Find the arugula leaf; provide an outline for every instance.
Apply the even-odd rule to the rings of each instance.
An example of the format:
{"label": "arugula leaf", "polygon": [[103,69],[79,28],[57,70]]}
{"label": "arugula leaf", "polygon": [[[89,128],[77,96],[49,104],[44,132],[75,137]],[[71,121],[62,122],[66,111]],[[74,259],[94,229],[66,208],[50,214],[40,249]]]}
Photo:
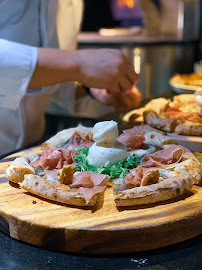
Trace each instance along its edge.
{"label": "arugula leaf", "polygon": [[87,158],[89,150],[89,147],[83,147],[85,148],[78,149],[74,158],[75,164],[76,162],[75,168],[82,171],[90,171],[96,173],[106,174],[109,175],[110,180],[121,177],[122,178],[123,178],[128,174],[130,169],[136,168],[140,163],[142,158],[141,157],[137,157],[135,154],[127,159],[126,161],[120,161],[116,163],[112,164],[113,163],[108,162],[104,165],[97,167],[89,165],[88,162]]}

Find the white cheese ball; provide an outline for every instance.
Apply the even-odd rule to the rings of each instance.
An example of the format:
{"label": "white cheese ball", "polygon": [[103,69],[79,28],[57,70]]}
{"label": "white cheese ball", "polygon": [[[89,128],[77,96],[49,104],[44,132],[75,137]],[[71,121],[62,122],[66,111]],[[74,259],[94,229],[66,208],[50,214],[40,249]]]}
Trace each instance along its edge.
{"label": "white cheese ball", "polygon": [[116,142],[108,144],[93,144],[89,149],[89,153],[87,157],[88,162],[90,165],[98,167],[103,165],[107,163],[107,162],[114,163],[119,162],[117,161],[126,160],[127,158],[127,151],[125,146],[117,141]]}
{"label": "white cheese ball", "polygon": [[97,143],[114,142],[118,136],[118,123],[112,120],[111,121],[107,121],[99,122],[95,124],[92,131],[93,135],[93,140]]}

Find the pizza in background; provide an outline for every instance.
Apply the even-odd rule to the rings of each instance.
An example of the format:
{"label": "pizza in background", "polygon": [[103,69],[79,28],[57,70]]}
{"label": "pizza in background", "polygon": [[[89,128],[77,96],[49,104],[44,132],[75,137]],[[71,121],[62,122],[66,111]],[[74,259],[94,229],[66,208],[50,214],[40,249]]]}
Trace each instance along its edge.
{"label": "pizza in background", "polygon": [[174,74],[174,75],[170,80],[170,84],[177,87],[183,86],[181,87],[185,86],[183,85],[201,87],[202,89],[202,71],[199,71],[188,74]]}
{"label": "pizza in background", "polygon": [[143,122],[157,129],[167,132],[174,132],[178,134],[185,135],[202,136],[202,118],[197,109],[198,106],[195,100],[195,96],[191,94],[184,94],[175,96],[174,97],[172,102],[171,99],[161,98],[154,99],[147,103],[144,108],[137,109],[127,114],[123,119],[128,121],[131,125],[138,124],[141,122]]}

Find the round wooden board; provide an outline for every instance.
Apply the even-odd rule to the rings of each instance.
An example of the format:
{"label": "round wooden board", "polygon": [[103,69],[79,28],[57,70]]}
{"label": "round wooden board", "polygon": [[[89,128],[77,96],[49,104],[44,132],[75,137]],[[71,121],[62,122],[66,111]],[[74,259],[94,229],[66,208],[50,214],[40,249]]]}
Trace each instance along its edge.
{"label": "round wooden board", "polygon": [[[90,253],[119,253],[130,252],[153,249],[165,246],[191,238],[202,233],[202,186],[195,186],[187,193],[175,199],[156,204],[146,206],[125,208],[117,208],[113,200],[112,186],[109,186],[103,195],[99,199],[98,203],[92,208],[80,208],[72,207],[53,202],[34,196],[27,192],[9,183],[5,175],[5,170],[16,157],[22,155],[24,152],[19,152],[0,161],[0,230],[14,238],[35,245],[53,249],[73,252]],[[33,151],[40,153],[40,148],[32,148]],[[202,154],[196,153],[197,157],[202,160]]]}

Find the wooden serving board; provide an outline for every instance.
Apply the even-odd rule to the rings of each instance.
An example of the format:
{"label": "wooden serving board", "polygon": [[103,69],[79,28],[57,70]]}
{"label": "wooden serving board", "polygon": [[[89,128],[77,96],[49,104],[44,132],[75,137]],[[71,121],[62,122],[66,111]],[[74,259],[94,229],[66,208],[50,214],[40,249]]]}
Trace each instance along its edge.
{"label": "wooden serving board", "polygon": [[[43,199],[33,195],[20,188],[9,183],[5,175],[5,170],[16,157],[21,155],[25,152],[21,152],[10,156],[0,161],[0,230],[14,238],[35,245],[47,248],[66,251],[84,253],[119,253],[139,251],[159,248],[165,246],[191,238],[202,233],[202,186],[195,186],[187,193],[175,199],[156,204],[138,207],[122,208],[117,208],[113,200],[112,187],[109,185],[106,191],[99,199],[97,205],[92,208],[81,208],[71,207]],[[40,153],[40,148],[32,148],[33,151]],[[196,153],[197,157],[202,160],[202,154]]]}

